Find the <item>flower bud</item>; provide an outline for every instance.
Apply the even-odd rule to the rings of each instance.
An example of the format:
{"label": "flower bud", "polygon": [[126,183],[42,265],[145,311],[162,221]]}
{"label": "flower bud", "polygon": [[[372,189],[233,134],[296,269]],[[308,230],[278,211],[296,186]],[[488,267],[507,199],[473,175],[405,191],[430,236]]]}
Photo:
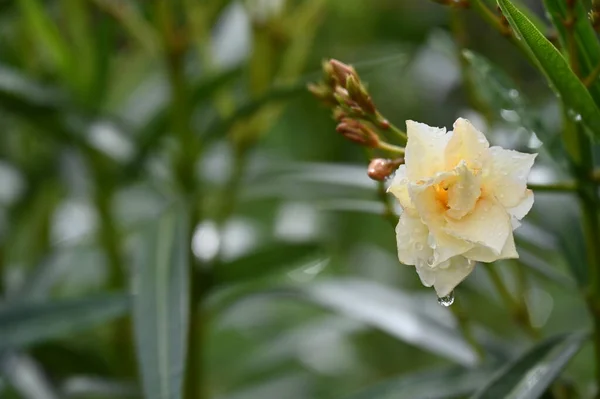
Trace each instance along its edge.
{"label": "flower bud", "polygon": [[343,63],[339,61],[333,59],[329,61],[330,70],[329,70],[335,78],[340,85],[345,87],[348,76],[352,76],[357,77],[355,70],[350,66]]}
{"label": "flower bud", "polygon": [[379,145],[379,139],[376,133],[367,126],[359,121],[348,118],[343,118],[336,128],[336,131],[341,134],[347,139],[349,140],[365,146],[374,148]]}
{"label": "flower bud", "polygon": [[378,181],[383,181],[391,175],[398,167],[400,165],[404,163],[404,159],[400,158],[395,160],[377,158],[372,160],[369,164],[367,172],[368,176],[372,179]]}
{"label": "flower bud", "polygon": [[337,103],[333,93],[330,88],[323,84],[317,84],[309,83],[306,88],[319,100],[323,102],[328,105],[336,105]]}
{"label": "flower bud", "polygon": [[355,102],[367,113],[371,114],[375,114],[376,110],[371,98],[365,88],[356,76],[351,75],[346,78],[346,88],[348,92],[351,99]]}

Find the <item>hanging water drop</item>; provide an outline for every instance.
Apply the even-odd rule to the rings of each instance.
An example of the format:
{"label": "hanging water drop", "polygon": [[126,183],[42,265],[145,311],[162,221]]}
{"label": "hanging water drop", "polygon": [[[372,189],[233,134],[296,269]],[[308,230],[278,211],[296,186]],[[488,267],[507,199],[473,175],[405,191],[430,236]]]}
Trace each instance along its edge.
{"label": "hanging water drop", "polygon": [[452,291],[449,295],[442,297],[438,297],[438,303],[443,306],[446,307],[448,307],[452,305],[454,301],[455,297],[454,296],[454,291]]}

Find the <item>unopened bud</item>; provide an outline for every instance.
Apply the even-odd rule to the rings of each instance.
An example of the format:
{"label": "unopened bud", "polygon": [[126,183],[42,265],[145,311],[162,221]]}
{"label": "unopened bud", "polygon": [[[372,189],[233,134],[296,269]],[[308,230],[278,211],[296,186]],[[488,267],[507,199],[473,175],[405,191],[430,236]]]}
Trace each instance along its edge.
{"label": "unopened bud", "polygon": [[379,145],[379,139],[376,133],[367,126],[359,121],[348,118],[343,118],[336,128],[336,131],[341,134],[347,139],[349,140],[365,146],[374,148]]}
{"label": "unopened bud", "polygon": [[356,76],[351,75],[346,78],[346,88],[348,92],[351,99],[355,102],[367,113],[371,114],[375,114],[376,110],[371,98],[366,89],[359,80]]}
{"label": "unopened bud", "polygon": [[341,62],[333,59],[328,62],[331,68],[332,74],[335,78],[339,84],[345,87],[348,76],[352,76],[356,77],[357,75],[355,71],[352,67]]}
{"label": "unopened bud", "polygon": [[323,84],[317,84],[309,83],[306,88],[318,99],[322,101],[328,105],[336,105],[336,100],[332,91],[330,88]]}
{"label": "unopened bud", "polygon": [[337,86],[334,93],[334,97],[337,102],[342,105],[352,106],[354,104],[353,103],[350,98],[348,91],[344,88]]}
{"label": "unopened bud", "polygon": [[404,163],[404,158],[399,158],[395,160],[377,158],[372,160],[369,164],[367,172],[368,176],[372,179],[378,181],[383,181],[391,175],[398,167],[400,165]]}
{"label": "unopened bud", "polygon": [[335,72],[334,68],[329,61],[325,60],[322,63],[322,67],[324,80],[325,84],[333,89],[337,84],[337,82],[335,76]]}
{"label": "unopened bud", "polygon": [[348,117],[347,116],[346,112],[342,109],[338,107],[335,107],[333,111],[333,119],[339,122],[340,121],[344,118]]}

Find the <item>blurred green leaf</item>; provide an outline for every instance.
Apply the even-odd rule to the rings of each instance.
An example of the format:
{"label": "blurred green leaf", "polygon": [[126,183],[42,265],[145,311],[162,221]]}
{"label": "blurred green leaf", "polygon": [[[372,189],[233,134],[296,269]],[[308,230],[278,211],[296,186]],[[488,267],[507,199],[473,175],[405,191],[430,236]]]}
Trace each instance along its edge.
{"label": "blurred green leaf", "polygon": [[0,350],[26,346],[31,344],[87,329],[125,314],[129,309],[130,304],[128,296],[114,294],[94,297],[33,304],[8,304],[0,310]]}
{"label": "blurred green leaf", "polygon": [[475,82],[475,87],[485,101],[492,106],[500,117],[506,120],[508,116],[519,120],[515,122],[534,133],[548,146],[554,147],[554,145],[560,138],[559,134],[553,137],[543,128],[537,115],[531,111],[531,108],[523,94],[516,84],[507,74],[484,57],[469,50],[464,50],[463,54],[468,63],[470,69]]}
{"label": "blurred green leaf", "polygon": [[181,398],[186,358],[186,342],[190,302],[188,266],[189,251],[188,232],[186,213],[174,210],[165,212],[143,235],[143,240],[140,246],[136,264],[137,269],[136,278],[137,293],[134,300],[134,321],[137,352],[146,398],[167,399]]}
{"label": "blurred green leaf", "polygon": [[36,42],[40,48],[50,56],[55,67],[58,72],[69,81],[71,69],[71,57],[68,46],[57,27],[55,23],[51,19],[48,12],[44,9],[42,1],[36,0],[19,0],[18,2],[22,13],[27,24],[32,41]]}
{"label": "blurred green leaf", "polygon": [[[570,49],[568,34],[572,31],[579,70],[582,78],[589,76],[600,64],[600,43],[588,17],[586,9],[581,0],[574,0],[572,10],[574,21],[572,28],[567,29],[565,21],[569,20],[570,16],[570,11],[566,2],[562,0],[544,0],[545,7],[557,31],[563,49]],[[597,78],[589,90],[597,105],[600,106],[600,82]]]}
{"label": "blurred green leaf", "polygon": [[475,354],[454,326],[454,320],[447,311],[438,304],[434,294],[428,308],[425,303],[405,293],[374,283],[366,281],[346,279],[321,282],[300,288],[301,296],[320,305],[380,329],[406,342],[463,365],[472,365],[477,362]]}
{"label": "blurred green leaf", "polygon": [[538,344],[514,362],[508,365],[493,378],[478,392],[474,395],[472,399],[495,399],[499,398],[516,399],[535,399],[540,397],[557,377],[569,361],[578,351],[588,336],[588,333],[576,332],[552,337]]}
{"label": "blurred green leaf", "polygon": [[587,253],[583,231],[579,218],[575,217],[571,217],[569,222],[562,225],[561,229],[557,232],[559,239],[559,245],[564,255],[571,273],[580,287],[585,287],[589,281]]}
{"label": "blurred green leaf", "polygon": [[400,377],[377,384],[347,398],[348,399],[448,399],[460,397],[473,393],[481,386],[481,382],[489,377],[490,371],[485,368],[481,368],[469,370],[458,368],[449,368],[438,370],[421,372]]}
{"label": "blurred green leaf", "polygon": [[577,121],[581,120],[589,129],[592,134],[592,138],[600,139],[600,111],[584,85],[570,68],[567,62],[561,54],[531,22],[508,0],[498,0],[498,3],[518,38],[524,42],[537,62],[540,69],[546,76],[548,81],[560,97],[569,110],[570,117]]}
{"label": "blurred green leaf", "polygon": [[289,244],[285,243],[277,243],[267,247],[228,262],[221,262],[215,272],[215,282],[218,284],[225,284],[241,282],[249,280],[255,280],[263,276],[292,267],[310,258],[314,258],[319,252],[320,246],[315,243]]}

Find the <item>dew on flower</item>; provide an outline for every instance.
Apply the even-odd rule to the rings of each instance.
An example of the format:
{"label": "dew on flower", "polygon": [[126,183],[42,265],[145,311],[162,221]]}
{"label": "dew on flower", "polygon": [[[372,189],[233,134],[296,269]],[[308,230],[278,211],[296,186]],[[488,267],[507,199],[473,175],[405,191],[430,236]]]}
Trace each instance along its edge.
{"label": "dew on flower", "polygon": [[422,243],[418,242],[414,244],[414,248],[418,251],[424,250],[422,249],[424,248]]}
{"label": "dew on flower", "polygon": [[454,291],[450,292],[447,296],[442,297],[438,297],[438,303],[443,306],[446,307],[447,307],[451,306],[454,302],[455,297],[454,295]]}

